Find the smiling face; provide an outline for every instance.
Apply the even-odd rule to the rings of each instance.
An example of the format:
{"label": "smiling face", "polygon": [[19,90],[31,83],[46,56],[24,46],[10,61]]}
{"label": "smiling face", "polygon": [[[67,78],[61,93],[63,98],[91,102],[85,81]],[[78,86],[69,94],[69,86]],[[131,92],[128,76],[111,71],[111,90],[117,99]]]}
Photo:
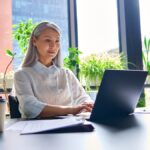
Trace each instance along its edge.
{"label": "smiling face", "polygon": [[53,59],[55,58],[60,48],[60,34],[56,31],[53,29],[48,28],[46,29],[41,33],[39,37],[33,37],[33,43],[34,45],[37,49],[38,54],[39,58],[39,61],[45,65],[47,64],[51,64]]}

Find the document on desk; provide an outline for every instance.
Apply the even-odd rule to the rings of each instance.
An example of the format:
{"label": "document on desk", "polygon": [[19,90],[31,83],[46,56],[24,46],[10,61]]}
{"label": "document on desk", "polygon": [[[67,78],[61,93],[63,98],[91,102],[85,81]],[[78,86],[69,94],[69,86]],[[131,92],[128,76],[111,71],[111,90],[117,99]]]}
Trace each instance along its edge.
{"label": "document on desk", "polygon": [[[84,122],[84,120],[80,118],[74,117],[71,117],[63,119],[45,120],[32,120],[20,121],[16,123],[13,125],[12,126],[13,130],[15,127],[15,126],[18,127],[18,124],[22,125],[21,135],[22,134],[26,134],[39,133],[43,132],[50,131],[63,128],[76,126],[79,125],[83,124]],[[10,130],[11,130],[11,127],[7,128]],[[20,128],[21,130],[21,127]]]}

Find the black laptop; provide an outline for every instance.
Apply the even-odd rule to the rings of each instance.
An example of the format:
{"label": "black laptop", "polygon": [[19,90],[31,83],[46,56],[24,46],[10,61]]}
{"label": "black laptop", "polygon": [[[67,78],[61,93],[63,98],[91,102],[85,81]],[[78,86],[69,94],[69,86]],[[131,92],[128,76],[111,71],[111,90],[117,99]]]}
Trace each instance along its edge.
{"label": "black laptop", "polygon": [[98,93],[96,99],[92,112],[90,116],[90,121],[98,122],[102,122],[107,120],[119,118],[133,113],[139,100],[141,94],[144,86],[144,83],[146,79],[147,73],[146,71],[136,70],[106,70],[103,77]]}

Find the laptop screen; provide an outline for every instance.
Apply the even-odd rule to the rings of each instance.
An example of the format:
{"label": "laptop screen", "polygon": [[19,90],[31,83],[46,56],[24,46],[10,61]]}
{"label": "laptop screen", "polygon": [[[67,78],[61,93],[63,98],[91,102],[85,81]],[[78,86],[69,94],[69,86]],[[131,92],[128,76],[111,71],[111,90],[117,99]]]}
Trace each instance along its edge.
{"label": "laptop screen", "polygon": [[137,104],[143,89],[145,80],[146,80],[147,73],[146,71],[136,70],[106,70],[103,77],[96,99],[90,118],[91,121],[99,121],[107,119],[116,117],[120,117],[133,113],[134,110]]}

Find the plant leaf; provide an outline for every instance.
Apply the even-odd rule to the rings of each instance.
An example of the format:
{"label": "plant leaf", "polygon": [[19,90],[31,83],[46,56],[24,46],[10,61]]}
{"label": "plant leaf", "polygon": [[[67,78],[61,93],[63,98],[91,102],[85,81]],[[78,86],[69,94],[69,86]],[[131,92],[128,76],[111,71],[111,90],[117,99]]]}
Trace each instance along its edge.
{"label": "plant leaf", "polygon": [[7,55],[13,57],[15,56],[15,53],[13,53],[8,49],[7,48],[6,53]]}
{"label": "plant leaf", "polygon": [[144,44],[146,51],[147,49],[147,40],[145,36],[144,38]]}

